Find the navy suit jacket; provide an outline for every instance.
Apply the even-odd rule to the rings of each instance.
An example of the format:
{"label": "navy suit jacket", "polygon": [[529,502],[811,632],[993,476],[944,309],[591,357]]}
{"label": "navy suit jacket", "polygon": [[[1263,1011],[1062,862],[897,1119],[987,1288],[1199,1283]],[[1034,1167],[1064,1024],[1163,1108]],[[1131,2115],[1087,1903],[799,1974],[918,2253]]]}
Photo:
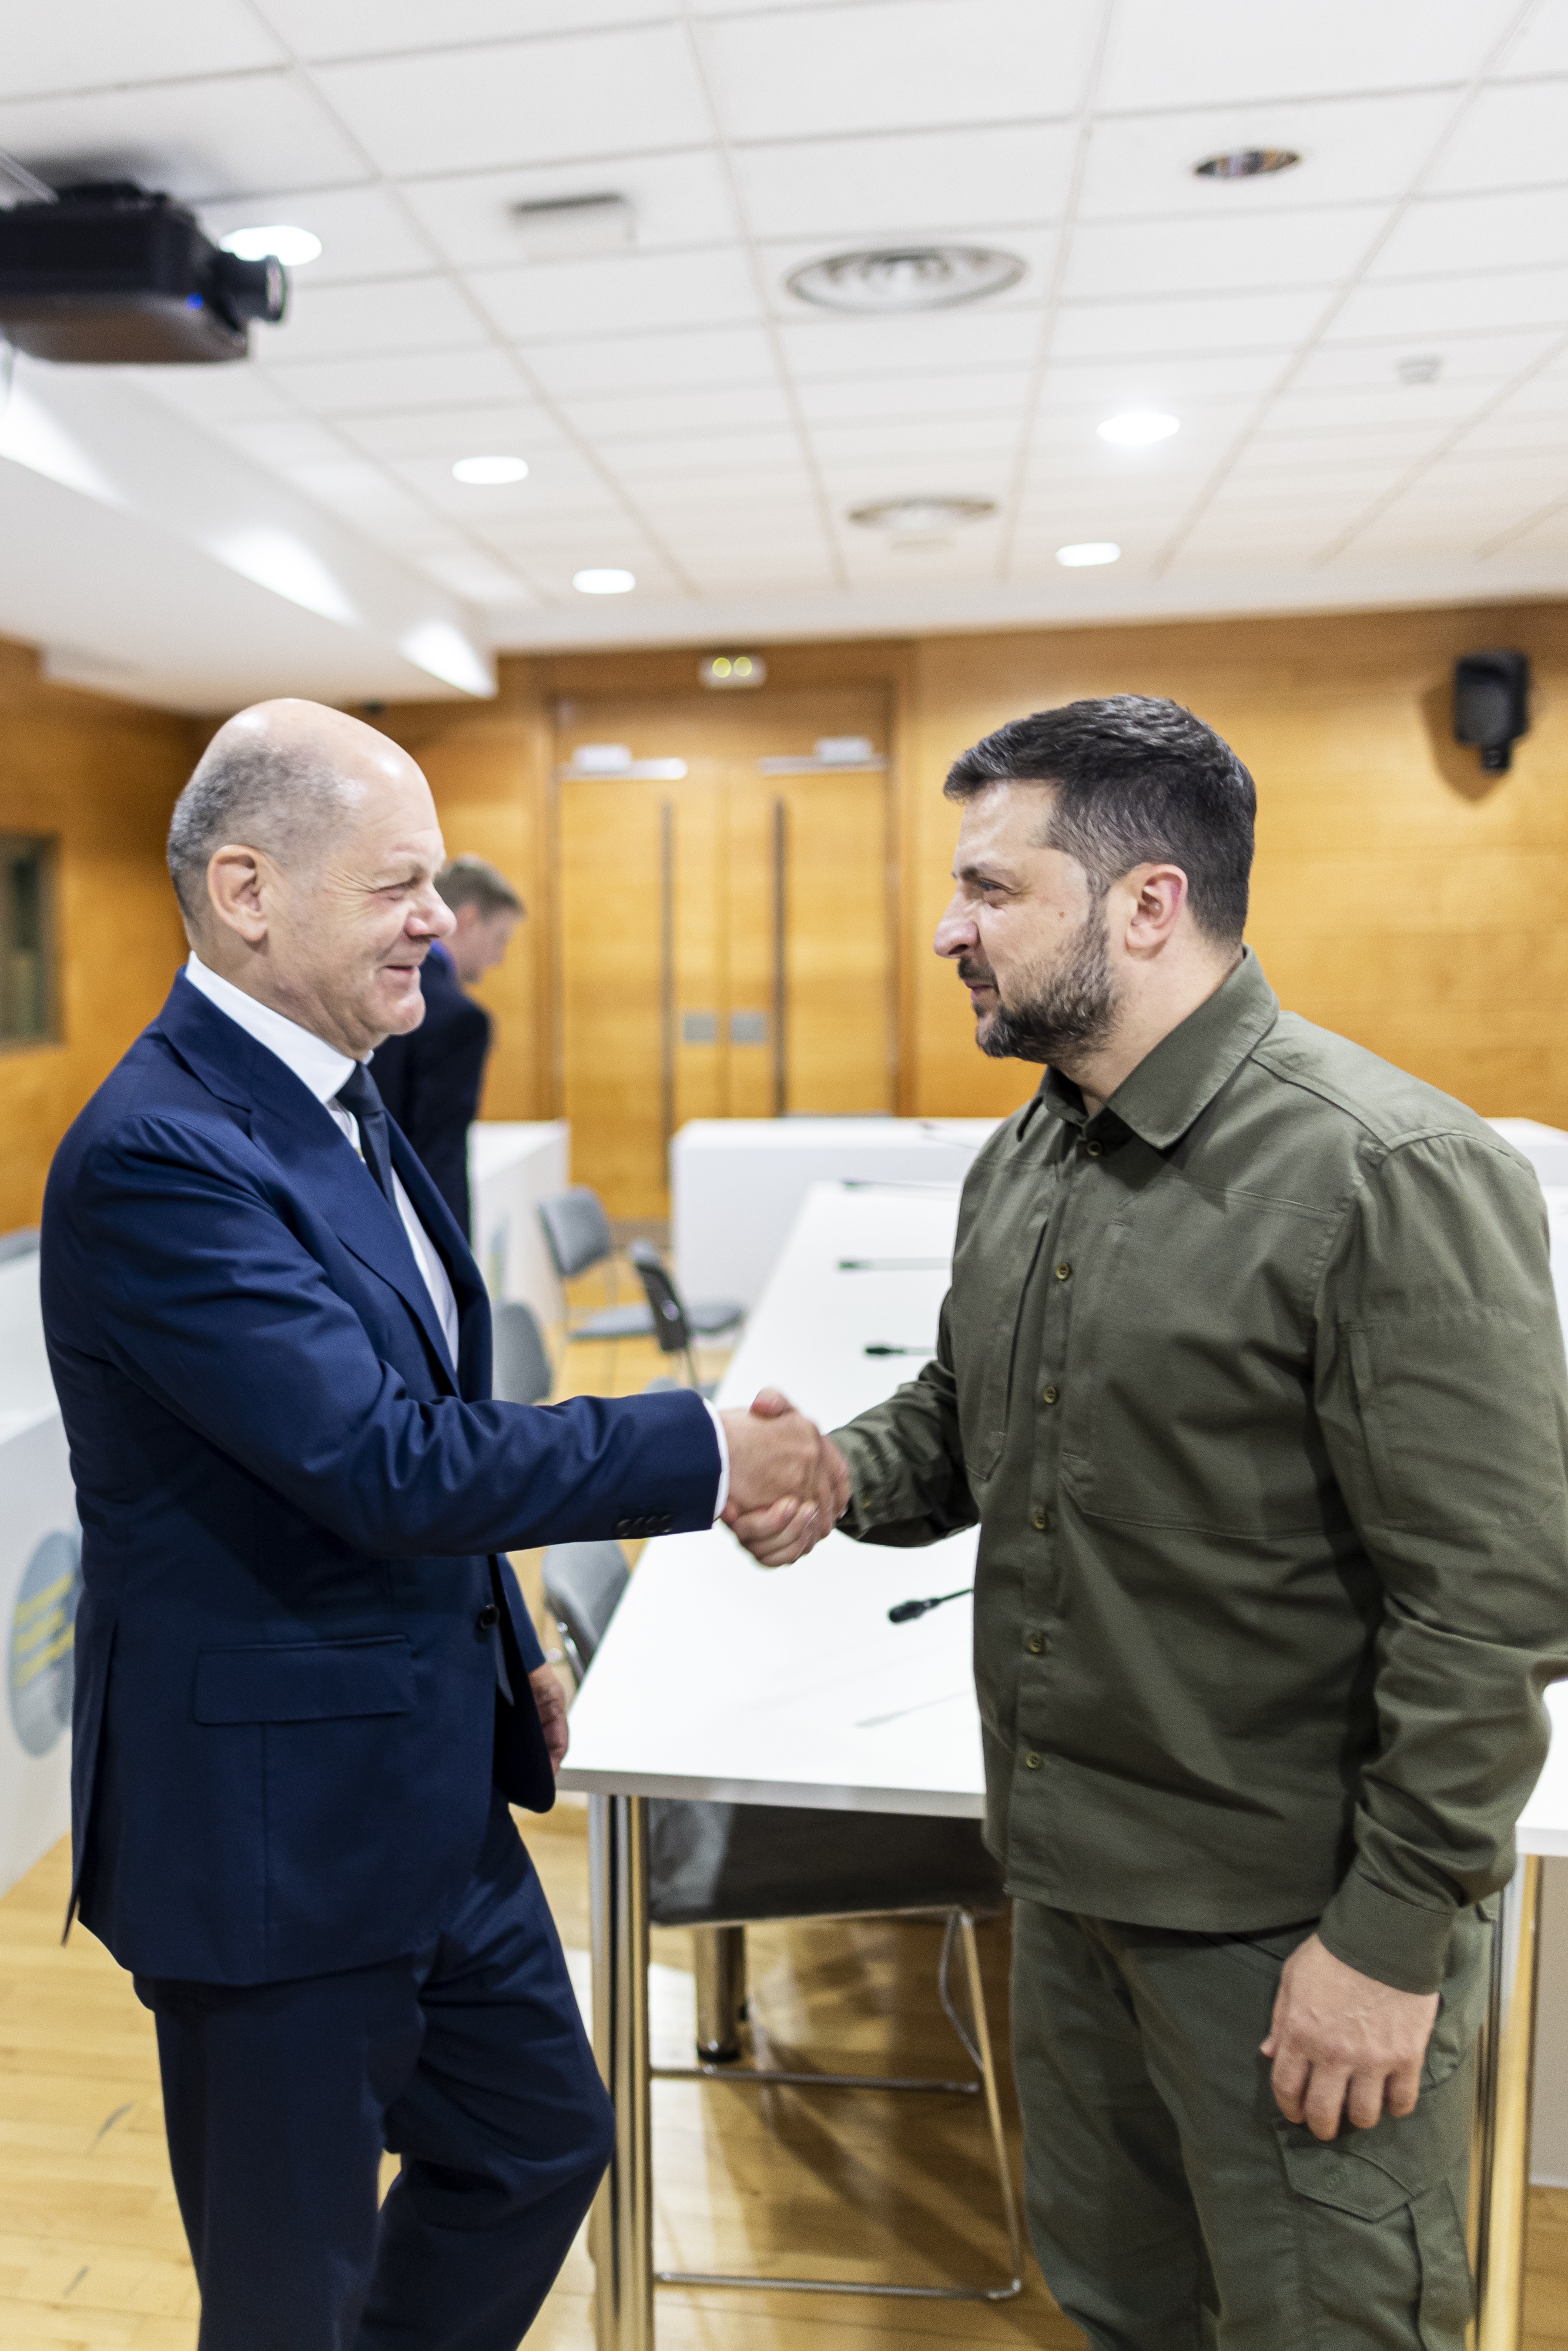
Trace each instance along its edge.
{"label": "navy suit jacket", "polygon": [[437,943],[431,946],[420,973],[425,1009],[421,1026],[404,1035],[390,1037],[372,1057],[371,1071],[390,1115],[399,1123],[466,1238],[472,1231],[467,1163],[468,1130],[476,1115],[492,1029],[488,1014],[465,992],[448,953]]}
{"label": "navy suit jacket", "polygon": [[[461,1323],[455,1370],[399,1217],[328,1112],[289,1070],[180,977],[167,1004],[69,1129],[50,1172],[43,1226],[43,1312],[83,1526],[83,1590],[77,1623],[73,1807],[80,1915],[125,1966],[141,1974],[239,1984],[332,1972],[397,1957],[433,1941],[467,1886],[485,1831],[493,1778],[513,1800],[543,1810],[553,1801],[552,1777],[526,1676],[540,1651],[498,1552],[546,1542],[697,1528],[711,1521],[719,1448],[705,1406],[689,1390],[538,1408],[489,1401],[489,1309],[474,1259],[405,1140],[392,1127],[392,1163],[451,1276]],[[497,1642],[517,1703],[498,1697]]]}

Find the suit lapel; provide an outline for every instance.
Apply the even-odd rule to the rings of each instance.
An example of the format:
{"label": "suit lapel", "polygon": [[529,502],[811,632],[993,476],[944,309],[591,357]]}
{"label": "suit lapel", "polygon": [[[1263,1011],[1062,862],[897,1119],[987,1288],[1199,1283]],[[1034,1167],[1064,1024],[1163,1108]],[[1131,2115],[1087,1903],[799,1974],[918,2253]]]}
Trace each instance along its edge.
{"label": "suit lapel", "polygon": [[[396,1291],[421,1328],[448,1387],[456,1384],[434,1305],[398,1215],[329,1112],[283,1061],[216,1008],[181,976],[155,1026],[198,1079],[222,1101],[248,1113],[248,1131],[329,1223],[343,1246]],[[411,1199],[415,1198],[405,1167],[393,1158]],[[428,1231],[432,1228],[422,1200],[415,1207]]]}
{"label": "suit lapel", "polygon": [[396,1122],[388,1120],[393,1167],[425,1232],[443,1260],[452,1284],[459,1321],[458,1392],[471,1401],[488,1398],[490,1388],[490,1323],[488,1296],[480,1271],[461,1229]]}

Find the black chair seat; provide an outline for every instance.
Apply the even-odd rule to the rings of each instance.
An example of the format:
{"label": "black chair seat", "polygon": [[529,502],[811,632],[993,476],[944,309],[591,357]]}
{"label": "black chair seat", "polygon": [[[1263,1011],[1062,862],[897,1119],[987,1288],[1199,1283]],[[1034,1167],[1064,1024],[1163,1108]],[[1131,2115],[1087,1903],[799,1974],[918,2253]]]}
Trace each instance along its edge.
{"label": "black chair seat", "polygon": [[743,1320],[745,1311],[739,1304],[725,1301],[706,1301],[685,1305],[685,1317],[688,1327],[695,1337],[716,1335],[736,1326]]}
{"label": "black chair seat", "polygon": [[1002,1876],[974,1821],[656,1799],[648,1807],[650,1918],[657,1926],[702,1926],[919,1908],[995,1912],[1003,1907]]}
{"label": "black chair seat", "polygon": [[645,1303],[630,1303],[599,1310],[587,1315],[571,1325],[566,1334],[570,1343],[653,1336],[654,1327],[651,1311]]}

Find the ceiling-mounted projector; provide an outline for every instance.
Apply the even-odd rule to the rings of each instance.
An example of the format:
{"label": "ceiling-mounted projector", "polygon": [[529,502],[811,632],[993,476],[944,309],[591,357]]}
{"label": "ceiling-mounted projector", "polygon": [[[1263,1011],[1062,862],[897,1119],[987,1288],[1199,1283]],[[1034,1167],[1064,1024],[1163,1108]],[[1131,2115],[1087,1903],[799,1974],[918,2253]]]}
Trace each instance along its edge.
{"label": "ceiling-mounted projector", "polygon": [[191,211],[131,182],[103,182],[63,188],[54,201],[24,203],[0,214],[0,333],[16,348],[39,359],[77,363],[143,364],[219,362],[246,358],[250,320],[280,321],[288,298],[285,271],[276,257],[247,262],[212,245]]}

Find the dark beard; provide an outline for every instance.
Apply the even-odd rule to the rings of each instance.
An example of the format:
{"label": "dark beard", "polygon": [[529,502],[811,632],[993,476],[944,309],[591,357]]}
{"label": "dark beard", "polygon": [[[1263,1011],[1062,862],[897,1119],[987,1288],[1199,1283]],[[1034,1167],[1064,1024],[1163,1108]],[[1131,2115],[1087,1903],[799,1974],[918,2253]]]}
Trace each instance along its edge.
{"label": "dark beard", "polygon": [[[1067,955],[1030,999],[1013,1008],[1001,1005],[977,1024],[976,1042],[987,1056],[1061,1066],[1103,1044],[1113,1028],[1118,1008],[1103,911],[1097,906],[1087,915]],[[961,958],[957,968],[963,980],[996,983],[988,969],[972,958]]]}

